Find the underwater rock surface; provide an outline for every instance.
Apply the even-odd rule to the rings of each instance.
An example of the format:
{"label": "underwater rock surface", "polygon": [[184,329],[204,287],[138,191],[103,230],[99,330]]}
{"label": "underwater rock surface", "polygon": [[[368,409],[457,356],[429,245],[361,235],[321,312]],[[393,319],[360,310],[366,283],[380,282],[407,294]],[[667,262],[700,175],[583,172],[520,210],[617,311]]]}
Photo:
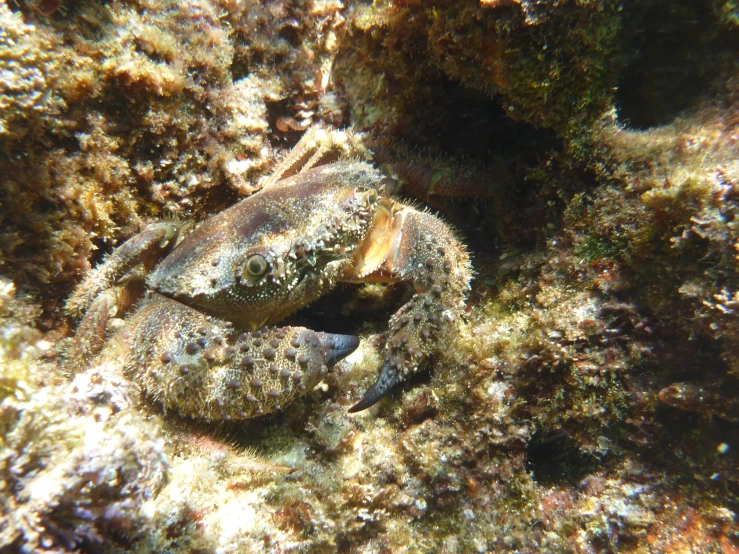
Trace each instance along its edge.
{"label": "underwater rock surface", "polygon": [[[0,3],[0,550],[10,552],[730,552],[739,551],[739,271],[739,11],[735,2],[462,0],[421,2],[302,0],[85,1],[21,0]],[[117,245],[159,218],[198,222],[261,188],[308,129],[343,129],[329,148],[335,156],[362,157],[388,176],[402,197],[454,224],[470,253],[475,276],[457,340],[421,372],[367,412],[346,412],[376,379],[388,318],[409,296],[408,286],[375,284],[341,288],[292,317],[294,324],[322,331],[362,335],[362,345],[311,392],[277,413],[243,422],[210,424],[183,417],[144,395],[114,358],[81,365],[71,358],[77,322],[62,309],[74,286]],[[108,328],[112,335],[127,314],[115,314]]]}

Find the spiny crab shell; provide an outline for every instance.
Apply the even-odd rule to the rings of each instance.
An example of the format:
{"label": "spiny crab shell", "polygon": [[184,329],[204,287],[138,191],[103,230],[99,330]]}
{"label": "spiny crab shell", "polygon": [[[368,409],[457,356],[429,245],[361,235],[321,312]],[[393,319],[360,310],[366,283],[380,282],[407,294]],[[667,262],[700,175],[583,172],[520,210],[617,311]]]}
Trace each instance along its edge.
{"label": "spiny crab shell", "polygon": [[[312,389],[327,374],[329,366],[352,352],[358,345],[357,337],[316,332],[302,327],[269,327],[333,289],[337,282],[408,282],[416,293],[390,320],[384,360],[377,382],[350,411],[368,408],[433,354],[449,346],[468,290],[471,271],[466,251],[449,228],[436,217],[384,196],[384,177],[366,162],[341,162],[309,170],[279,181],[198,225],[191,233],[174,221],[152,224],[115,250],[80,286],[68,302],[70,312],[84,315],[77,334],[80,352],[123,352],[127,370],[149,396],[184,414],[205,420],[250,418],[278,409]],[[122,330],[104,342],[109,319],[134,307]]]}

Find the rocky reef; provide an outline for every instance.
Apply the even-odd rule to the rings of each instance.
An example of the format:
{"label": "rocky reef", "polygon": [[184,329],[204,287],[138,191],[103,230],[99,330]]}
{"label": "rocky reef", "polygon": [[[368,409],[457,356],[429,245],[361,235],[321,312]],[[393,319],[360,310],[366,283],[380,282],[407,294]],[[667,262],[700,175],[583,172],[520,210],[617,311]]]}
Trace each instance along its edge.
{"label": "rocky reef", "polygon": [[[739,9],[734,1],[647,0],[643,2],[495,0],[414,1],[252,0],[126,1],[0,0],[0,550],[10,552],[732,552],[739,551],[739,222]],[[344,286],[294,317],[313,329],[362,335],[361,349],[335,367],[323,384],[279,413],[239,422],[202,423],[171,412],[141,392],[114,358],[74,365],[69,356],[77,322],[62,309],[72,290],[116,245],[159,218],[198,222],[258,190],[308,129],[343,129],[345,155],[361,155],[403,188],[398,194],[454,224],[470,252],[475,276],[457,340],[422,372],[367,412],[346,412],[376,378],[387,320],[409,294],[403,285]]]}

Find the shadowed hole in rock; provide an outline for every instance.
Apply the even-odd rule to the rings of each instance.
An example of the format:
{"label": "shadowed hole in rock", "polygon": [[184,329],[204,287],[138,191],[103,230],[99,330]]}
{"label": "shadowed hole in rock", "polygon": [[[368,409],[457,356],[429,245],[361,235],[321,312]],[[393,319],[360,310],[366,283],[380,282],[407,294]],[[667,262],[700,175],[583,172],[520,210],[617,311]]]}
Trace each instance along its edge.
{"label": "shadowed hole in rock", "polygon": [[524,152],[531,156],[561,147],[561,143],[551,131],[537,128],[532,125],[511,119],[501,104],[500,100],[451,80],[428,82],[430,91],[428,97],[430,104],[424,105],[424,97],[419,98],[420,105],[414,111],[415,115],[401,131],[401,138],[414,148],[439,148],[444,155],[473,160],[486,160],[493,154],[508,157]]}
{"label": "shadowed hole in rock", "polygon": [[529,441],[526,451],[526,466],[528,471],[532,472],[535,480],[541,485],[576,484],[593,472],[599,467],[599,461],[596,456],[582,452],[575,440],[565,433],[546,433],[539,430]]}
{"label": "shadowed hole in rock", "polygon": [[734,64],[739,38],[739,33],[732,32],[718,21],[710,2],[688,2],[680,4],[665,1],[647,4],[634,2],[624,13],[623,29],[627,32],[625,57],[627,66],[622,73],[615,99],[620,120],[634,129],[642,129],[671,123],[682,111],[691,108],[702,98],[710,95],[713,81]]}

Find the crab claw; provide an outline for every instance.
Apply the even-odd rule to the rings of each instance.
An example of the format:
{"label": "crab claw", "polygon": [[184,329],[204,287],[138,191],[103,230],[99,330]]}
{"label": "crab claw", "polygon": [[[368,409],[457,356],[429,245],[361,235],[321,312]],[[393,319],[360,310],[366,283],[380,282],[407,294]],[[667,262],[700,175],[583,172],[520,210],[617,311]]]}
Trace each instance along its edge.
{"label": "crab claw", "polygon": [[393,369],[389,364],[385,363],[381,368],[379,377],[375,383],[364,395],[357,404],[348,409],[348,413],[355,413],[366,409],[372,406],[384,397],[387,392],[395,385],[401,381],[400,375],[397,369]]}
{"label": "crab claw", "polygon": [[359,344],[359,339],[357,336],[318,332],[317,334],[321,343],[326,366],[332,366],[346,357],[356,350]]}

